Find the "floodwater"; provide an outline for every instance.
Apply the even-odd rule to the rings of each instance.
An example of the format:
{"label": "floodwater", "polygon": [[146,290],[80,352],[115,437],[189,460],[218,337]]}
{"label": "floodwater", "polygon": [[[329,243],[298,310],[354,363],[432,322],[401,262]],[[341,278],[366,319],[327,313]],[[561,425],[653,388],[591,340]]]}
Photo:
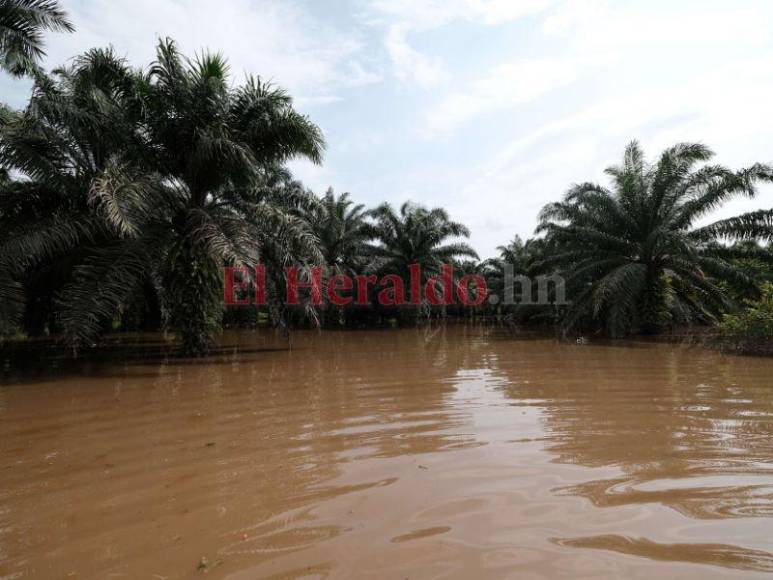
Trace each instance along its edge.
{"label": "floodwater", "polygon": [[138,358],[20,376],[6,375],[0,391],[0,578],[227,578],[235,580],[262,578],[461,578],[759,578],[773,575],[773,360],[725,356],[702,348],[641,342],[611,345],[560,343],[544,339],[519,340],[488,328],[452,327],[442,329],[296,333],[292,351],[276,335],[252,331],[225,336],[223,353],[205,362]]}

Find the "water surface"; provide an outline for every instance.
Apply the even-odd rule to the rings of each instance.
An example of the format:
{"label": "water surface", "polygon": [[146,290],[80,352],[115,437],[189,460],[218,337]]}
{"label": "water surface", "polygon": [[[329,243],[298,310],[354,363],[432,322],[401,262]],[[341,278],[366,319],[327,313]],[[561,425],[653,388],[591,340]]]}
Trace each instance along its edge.
{"label": "water surface", "polygon": [[545,339],[520,340],[488,328],[451,327],[444,329],[294,334],[292,351],[272,333],[248,332],[226,335],[224,353],[207,361],[138,359],[6,377],[0,391],[0,579],[47,578],[397,578],[762,578],[773,572],[773,360],[732,357],[697,348],[640,342],[621,345],[561,344]]}

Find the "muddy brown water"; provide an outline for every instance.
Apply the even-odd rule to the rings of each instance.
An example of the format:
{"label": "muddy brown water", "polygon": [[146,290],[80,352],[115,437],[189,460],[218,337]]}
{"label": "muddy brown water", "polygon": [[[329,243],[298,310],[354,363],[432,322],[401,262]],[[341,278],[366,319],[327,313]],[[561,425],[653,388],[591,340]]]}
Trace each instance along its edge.
{"label": "muddy brown water", "polygon": [[740,358],[691,347],[639,342],[611,345],[558,343],[548,339],[519,340],[488,328],[453,327],[437,329],[295,334],[291,352],[271,333],[253,332],[225,335],[226,352],[206,362],[139,359],[5,378],[0,389],[0,579],[51,578],[353,578],[753,578],[773,575],[773,359]]}

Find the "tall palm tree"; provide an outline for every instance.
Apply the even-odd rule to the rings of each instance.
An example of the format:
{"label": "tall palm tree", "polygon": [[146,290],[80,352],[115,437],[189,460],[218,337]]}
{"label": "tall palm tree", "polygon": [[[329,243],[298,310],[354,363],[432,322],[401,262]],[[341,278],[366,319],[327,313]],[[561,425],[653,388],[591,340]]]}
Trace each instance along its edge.
{"label": "tall palm tree", "polygon": [[220,272],[223,261],[235,264],[251,264],[259,259],[259,230],[271,224],[283,227],[295,227],[270,204],[264,203],[263,170],[301,155],[319,163],[325,144],[319,128],[293,109],[291,97],[285,92],[250,76],[244,85],[235,89],[230,87],[228,62],[220,55],[204,54],[194,60],[183,59],[172,41],[160,42],[156,63],[152,65],[143,87],[147,109],[146,122],[152,154],[150,164],[176,192],[171,213],[168,246],[164,268],[165,286],[169,289],[171,324],[181,331],[186,350],[193,353],[205,352],[218,326],[221,314]]}
{"label": "tall palm tree", "polygon": [[5,312],[6,316],[17,315],[22,306],[19,284],[24,285],[27,302],[25,321],[28,331],[39,332],[53,321],[54,297],[69,279],[73,268],[87,247],[99,245],[116,234],[94,209],[94,187],[111,165],[126,159],[140,148],[141,138],[134,116],[136,99],[131,70],[109,50],[92,50],[76,59],[71,67],[57,69],[50,76],[36,70],[31,100],[25,110],[18,112],[5,108],[0,109],[0,166],[22,175],[22,179],[6,179],[0,186],[0,271],[0,292],[13,297]]}
{"label": "tall palm tree", "polygon": [[[278,185],[278,167],[294,156],[304,156],[319,162],[324,144],[318,128],[294,110],[289,95],[252,77],[242,87],[230,88],[227,63],[218,55],[203,55],[193,62],[183,58],[170,40],[158,46],[158,57],[147,73],[130,74],[124,111],[134,122],[128,133],[141,141],[133,147],[133,137],[114,154],[107,154],[111,134],[94,136],[93,140],[70,137],[70,125],[91,121],[65,88],[49,81],[51,98],[68,112],[60,125],[50,127],[53,139],[67,142],[76,163],[97,163],[99,169],[71,187],[79,203],[71,214],[43,213],[52,226],[10,239],[0,253],[37,256],[63,245],[75,246],[81,254],[66,288],[59,295],[61,322],[71,343],[89,343],[115,315],[137,287],[150,279],[159,291],[172,328],[181,334],[185,351],[193,355],[206,352],[221,321],[222,265],[255,264],[263,253],[285,261],[289,250],[308,255],[316,253],[315,239],[301,218],[294,214],[304,193]],[[0,150],[8,151],[2,164],[18,167],[44,187],[56,182],[56,176],[38,172],[38,164],[48,171],[50,163],[28,147],[29,158],[24,159],[24,143],[17,146],[6,136],[0,136]],[[121,119],[119,113],[106,109],[105,117]],[[118,123],[113,129],[123,136],[127,132]],[[82,174],[76,168],[67,170],[68,177]],[[121,88],[126,77],[119,75]]]}
{"label": "tall palm tree", "polygon": [[601,321],[610,335],[619,336],[637,328],[648,333],[671,321],[715,321],[719,313],[729,307],[728,298],[718,282],[724,280],[749,287],[755,284],[733,260],[748,258],[767,258],[770,254],[755,246],[727,246],[717,241],[771,238],[773,210],[756,212],[698,227],[696,223],[733,196],[755,196],[755,183],[773,179],[773,169],[760,163],[736,172],[717,165],[695,166],[709,160],[714,154],[701,144],[682,143],[665,150],[655,164],[647,164],[638,143],[632,142],[626,149],[622,165],[611,167],[605,172],[613,178],[610,189],[589,182],[573,186],[561,202],[549,204],[542,210],[538,230],[544,232],[555,253],[543,261],[543,267],[558,270],[566,276],[573,303],[564,322],[568,329],[583,319]]}
{"label": "tall palm tree", "polygon": [[0,0],[0,68],[17,76],[29,73],[34,69],[41,57],[45,56],[43,37],[43,30],[73,32],[74,28],[57,0]]}
{"label": "tall palm tree", "polygon": [[[433,276],[439,274],[442,266],[462,257],[478,258],[477,253],[466,243],[454,240],[454,238],[469,237],[469,230],[463,224],[451,220],[447,212],[440,208],[429,209],[406,201],[400,208],[398,213],[388,202],[369,212],[374,220],[372,235],[376,242],[366,246],[374,259],[373,265],[378,272],[396,274],[407,279],[411,265],[418,264],[421,269],[423,283]],[[421,315],[421,307],[417,310],[417,315]]]}

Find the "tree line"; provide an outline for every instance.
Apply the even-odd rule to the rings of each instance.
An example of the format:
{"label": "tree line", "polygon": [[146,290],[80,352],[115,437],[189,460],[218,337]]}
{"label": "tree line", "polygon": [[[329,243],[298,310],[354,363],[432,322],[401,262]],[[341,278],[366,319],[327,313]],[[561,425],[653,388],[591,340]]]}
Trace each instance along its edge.
{"label": "tree line", "polygon": [[[317,195],[294,179],[285,164],[298,157],[321,163],[326,145],[320,128],[296,109],[288,93],[256,76],[234,86],[226,60],[216,53],[186,58],[172,40],[159,41],[154,62],[136,69],[109,49],[93,49],[49,72],[39,67],[43,30],[73,30],[65,14],[52,0],[0,0],[0,66],[10,74],[28,76],[34,82],[29,102],[22,110],[0,105],[0,332],[55,335],[74,348],[96,344],[101,335],[116,329],[169,329],[179,334],[187,354],[206,354],[222,324],[255,323],[261,315],[281,326],[306,323],[349,326],[397,321],[414,323],[436,315],[489,315],[519,323],[549,324],[567,332],[591,331],[617,336],[687,324],[713,324],[739,312],[745,301],[758,299],[763,284],[771,279],[773,210],[762,210],[705,224],[711,213],[733,197],[756,195],[759,184],[773,180],[773,168],[761,163],[737,171],[710,163],[712,153],[704,144],[678,143],[650,164],[635,141],[626,148],[622,163],[608,169],[609,187],[587,182],[572,186],[560,201],[544,207],[535,237],[524,242],[517,238],[499,249],[499,257],[482,261],[465,241],[470,231],[442,210],[409,203],[365,208],[346,193]],[[504,292],[505,266],[524,276],[561,275],[571,303],[565,306],[484,304],[473,309],[430,308],[426,303],[409,310],[316,308],[287,310],[280,299],[286,266],[323,266],[328,273],[406,275],[411,264],[419,264],[425,277],[436,275],[449,262],[462,274],[483,274],[493,291]],[[223,266],[255,265],[264,264],[271,301],[266,311],[223,311]]]}

